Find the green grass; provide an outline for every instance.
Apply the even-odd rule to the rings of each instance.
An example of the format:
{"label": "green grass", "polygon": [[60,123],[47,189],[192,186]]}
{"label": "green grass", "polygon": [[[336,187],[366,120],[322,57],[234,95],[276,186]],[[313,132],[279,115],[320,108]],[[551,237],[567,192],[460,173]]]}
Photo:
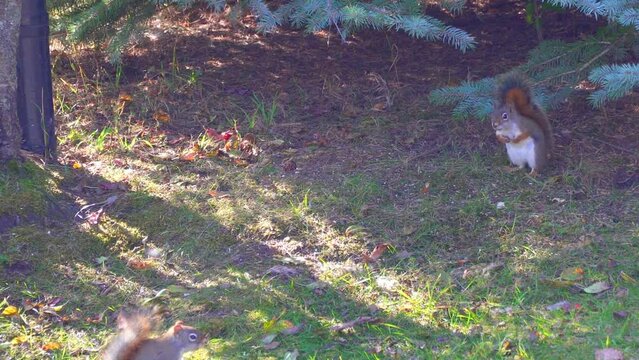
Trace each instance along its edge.
{"label": "green grass", "polygon": [[[147,82],[134,84],[119,75],[109,84],[78,75],[82,87],[73,86],[73,79],[56,79],[56,107],[60,126],[62,165],[40,165],[31,161],[0,166],[0,272],[0,312],[13,304],[20,315],[0,315],[0,357],[16,359],[57,359],[98,358],[98,351],[115,330],[115,312],[126,306],[158,304],[169,310],[164,328],[179,318],[203,331],[210,337],[204,348],[190,355],[192,359],[281,359],[297,349],[300,359],[590,359],[598,348],[615,347],[630,357],[639,352],[636,315],[639,310],[639,227],[639,195],[637,186],[617,190],[606,180],[626,156],[561,145],[563,152],[543,176],[534,180],[521,171],[507,172],[504,149],[462,141],[476,124],[449,124],[441,114],[408,104],[396,111],[363,113],[353,118],[320,111],[323,121],[303,122],[295,117],[308,116],[318,95],[301,83],[281,96],[289,105],[259,97],[243,99],[212,88],[207,96],[199,86],[208,80],[182,68],[173,51],[171,73],[148,69]],[[255,131],[262,151],[257,160],[244,168],[222,156],[182,161],[179,156],[198,142],[201,148],[217,146],[202,135],[202,127],[225,131],[224,119],[241,119],[252,110],[265,126]],[[74,213],[83,205],[100,202],[115,194],[119,199],[105,211],[97,225],[72,221]],[[277,347],[268,350],[261,340],[287,324],[303,326],[295,335],[276,334]],[[567,285],[557,281],[565,269],[574,267],[582,269],[584,278]],[[332,331],[330,327],[366,316],[377,319],[345,331]],[[375,263],[366,263],[361,259],[380,243],[392,245]],[[579,290],[599,281],[607,281],[613,288],[597,296]],[[117,107],[118,87],[132,91],[133,102],[126,108]],[[159,108],[171,112],[171,124],[158,124],[151,116]],[[328,146],[304,145],[315,134],[330,134]],[[268,272],[277,264],[297,271],[290,277]],[[448,142],[422,141],[422,137],[433,133],[455,138]],[[298,163],[298,173],[283,170],[282,159],[292,159]],[[546,309],[564,299],[573,305],[568,311]],[[58,350],[47,352],[41,347],[52,342],[61,344]],[[8,228],[2,220],[22,218],[18,226]],[[12,271],[21,261],[30,264],[30,271]],[[124,188],[105,190],[103,184],[122,183]],[[357,100],[358,91],[348,89],[347,100]],[[126,142],[102,131],[113,128]],[[631,314],[626,320],[613,315],[620,310]]]}
{"label": "green grass", "polygon": [[11,162],[0,166],[0,215],[25,216],[27,217],[32,216],[43,215],[46,211],[46,199],[48,192],[56,190],[52,185],[53,175],[34,164],[28,164],[23,166],[15,162]]}
{"label": "green grass", "polygon": [[[74,358],[83,350],[97,348],[114,329],[110,314],[124,305],[151,300],[172,310],[170,316],[187,320],[212,336],[205,349],[193,354],[194,358],[280,358],[296,348],[304,358],[376,358],[397,357],[490,359],[497,358],[591,358],[595,348],[611,346],[631,354],[638,350],[634,334],[639,330],[632,318],[616,320],[612,313],[622,310],[632,313],[639,308],[639,287],[621,277],[621,271],[638,279],[637,256],[636,197],[610,195],[619,204],[615,228],[602,228],[585,219],[607,216],[598,200],[558,204],[551,199],[571,185],[531,182],[521,191],[522,175],[477,171],[472,178],[464,176],[479,167],[476,157],[450,159],[441,154],[442,169],[429,176],[431,192],[413,195],[415,204],[390,216],[393,199],[380,177],[355,172],[336,184],[283,179],[259,170],[256,176],[212,159],[169,172],[141,173],[137,189],[124,193],[98,226],[70,225],[52,229],[36,225],[19,226],[2,235],[4,264],[26,259],[35,266],[33,274],[4,279],[1,296],[23,311],[20,318],[0,316],[2,350],[14,358],[37,358],[45,356],[40,346],[52,341],[63,344],[55,358]],[[82,170],[43,168],[28,164],[12,166],[3,178],[0,189],[21,189],[4,197],[15,196],[31,208],[47,209],[47,201],[69,201],[61,187],[89,175]],[[585,269],[581,285],[608,280],[614,288],[601,296],[573,292],[547,283],[569,265]],[[264,325],[274,318],[305,325],[299,334],[276,336],[281,343],[275,350],[263,349]],[[24,300],[43,302],[60,295],[64,305],[58,313],[70,319],[62,323],[55,317],[24,310]],[[396,247],[375,264],[365,265],[358,257],[383,238]],[[361,325],[343,334],[330,331],[328,327],[361,316],[376,316],[380,322]],[[163,254],[146,269],[134,269],[128,263],[133,259],[144,259],[145,248],[159,248]],[[265,271],[277,263],[296,268],[302,273],[292,278],[273,277]],[[122,169],[105,165],[94,182],[120,179]],[[549,311],[545,307],[564,299],[581,306],[577,309]],[[221,185],[230,196],[216,199],[207,194],[211,180]],[[173,285],[188,289],[188,294],[166,291],[156,298],[156,293]],[[482,275],[481,269],[498,260],[504,266]],[[346,225],[363,225],[364,232],[345,233]],[[348,219],[343,225],[331,226],[330,217]],[[26,334],[26,343],[10,345],[10,340]],[[101,284],[113,285],[106,296],[100,294]],[[622,286],[629,289],[626,296],[614,296]],[[270,177],[276,186],[266,188],[261,183]],[[191,177],[189,168],[209,175]],[[505,208],[497,210],[496,201],[504,201]],[[157,182],[159,176],[169,176],[168,182]],[[375,204],[370,210],[361,211],[366,204]],[[541,199],[533,193],[546,191]],[[102,265],[95,259],[107,257]]]}

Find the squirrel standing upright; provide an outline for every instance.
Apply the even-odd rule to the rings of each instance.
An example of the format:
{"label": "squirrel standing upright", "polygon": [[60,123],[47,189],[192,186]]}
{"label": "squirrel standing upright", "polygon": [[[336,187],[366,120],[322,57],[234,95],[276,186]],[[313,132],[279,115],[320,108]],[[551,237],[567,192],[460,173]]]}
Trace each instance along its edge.
{"label": "squirrel standing upright", "polygon": [[551,125],[544,111],[533,101],[530,86],[522,76],[517,74],[509,74],[502,79],[497,89],[497,98],[491,118],[492,125],[498,140],[506,145],[506,149],[511,163],[521,168],[528,166],[531,170],[530,174],[533,176],[538,175],[549,159],[553,148],[553,138]]}
{"label": "squirrel standing upright", "polygon": [[103,360],[180,360],[185,352],[196,350],[203,344],[203,338],[201,333],[192,327],[184,325],[181,321],[176,322],[171,328],[159,337],[151,338],[151,334],[158,324],[158,310],[155,308],[151,310],[137,310],[131,313],[120,312],[117,319],[118,327],[118,333],[101,355]]}

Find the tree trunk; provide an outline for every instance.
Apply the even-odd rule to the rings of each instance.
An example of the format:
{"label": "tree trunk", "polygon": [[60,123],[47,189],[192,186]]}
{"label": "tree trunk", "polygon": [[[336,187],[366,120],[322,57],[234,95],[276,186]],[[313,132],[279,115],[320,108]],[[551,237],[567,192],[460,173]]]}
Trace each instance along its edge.
{"label": "tree trunk", "polygon": [[22,0],[1,0],[0,3],[0,161],[16,158],[18,157],[21,143],[21,133],[19,125],[17,109],[17,61],[16,57],[18,46],[21,16]]}

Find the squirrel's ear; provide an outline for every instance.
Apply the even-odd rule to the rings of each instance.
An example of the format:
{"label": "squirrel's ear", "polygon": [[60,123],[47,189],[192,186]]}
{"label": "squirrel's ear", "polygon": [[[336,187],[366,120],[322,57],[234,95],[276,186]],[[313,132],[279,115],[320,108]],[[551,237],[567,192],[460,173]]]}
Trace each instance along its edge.
{"label": "squirrel's ear", "polygon": [[176,332],[178,332],[182,330],[183,328],[183,322],[181,321],[177,321],[173,327],[173,331]]}

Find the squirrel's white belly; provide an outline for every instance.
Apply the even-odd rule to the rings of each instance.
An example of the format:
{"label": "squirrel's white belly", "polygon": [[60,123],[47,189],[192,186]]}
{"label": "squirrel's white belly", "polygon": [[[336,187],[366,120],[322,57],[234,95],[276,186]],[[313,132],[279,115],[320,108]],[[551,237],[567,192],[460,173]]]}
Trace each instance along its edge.
{"label": "squirrel's white belly", "polygon": [[527,165],[532,169],[536,169],[535,156],[535,144],[531,136],[520,142],[516,144],[511,143],[507,143],[506,146],[507,152],[510,160],[513,164],[522,168]]}

